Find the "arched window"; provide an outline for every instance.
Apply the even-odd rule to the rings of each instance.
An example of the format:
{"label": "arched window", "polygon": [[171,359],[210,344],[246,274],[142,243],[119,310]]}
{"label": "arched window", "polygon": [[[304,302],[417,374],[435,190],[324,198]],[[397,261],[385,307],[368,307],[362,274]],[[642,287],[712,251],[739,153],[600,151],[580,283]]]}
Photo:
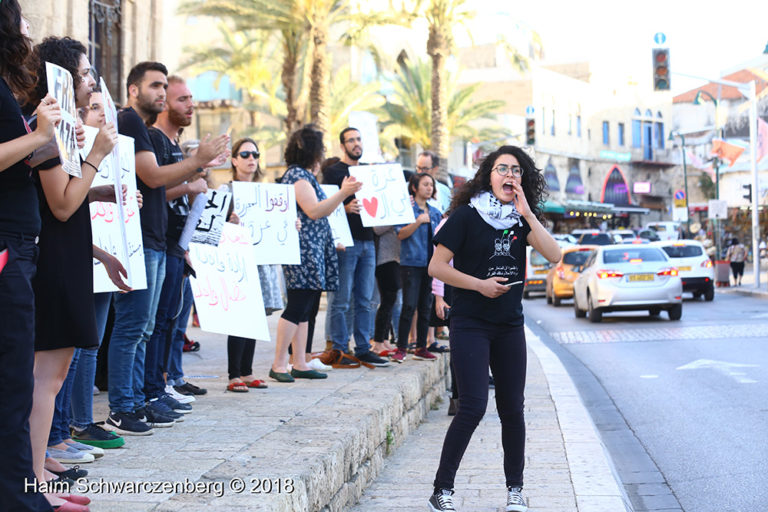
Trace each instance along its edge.
{"label": "arched window", "polygon": [[89,59],[92,65],[104,80],[114,100],[119,101],[123,85],[121,68],[122,60],[122,36],[120,0],[91,0],[89,4],[89,30],[88,47]]}
{"label": "arched window", "polygon": [[655,126],[656,143],[655,146],[660,149],[664,149],[665,145],[664,125],[663,121],[663,117],[661,112],[657,112],[657,116]]}
{"label": "arched window", "polygon": [[632,127],[632,147],[638,148],[642,147],[642,117],[641,112],[638,107],[633,112]]}

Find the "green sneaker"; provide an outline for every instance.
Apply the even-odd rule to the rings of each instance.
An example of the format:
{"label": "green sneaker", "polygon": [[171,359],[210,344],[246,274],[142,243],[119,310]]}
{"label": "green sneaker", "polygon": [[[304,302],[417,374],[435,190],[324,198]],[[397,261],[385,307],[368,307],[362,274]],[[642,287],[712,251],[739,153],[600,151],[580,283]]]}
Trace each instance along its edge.
{"label": "green sneaker", "polygon": [[88,427],[82,430],[72,427],[71,433],[72,439],[80,443],[104,449],[112,449],[122,447],[125,443],[124,438],[112,432],[106,430],[95,423],[91,423]]}

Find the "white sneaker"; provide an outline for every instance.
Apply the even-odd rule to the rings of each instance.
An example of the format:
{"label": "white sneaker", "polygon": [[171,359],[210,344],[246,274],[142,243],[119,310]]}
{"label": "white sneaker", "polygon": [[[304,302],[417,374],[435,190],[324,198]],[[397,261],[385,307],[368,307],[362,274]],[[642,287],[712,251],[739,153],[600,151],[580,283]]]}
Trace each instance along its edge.
{"label": "white sneaker", "polygon": [[315,358],[308,361],[307,365],[310,369],[318,371],[324,371],[322,372],[333,370],[332,366],[326,365],[321,362],[319,358]]}
{"label": "white sneaker", "polygon": [[183,404],[187,404],[196,401],[195,397],[190,395],[184,395],[176,391],[173,386],[167,385],[165,388],[165,392],[177,401]]}
{"label": "white sneaker", "polygon": [[522,487],[508,487],[508,491],[507,504],[505,510],[507,512],[526,512],[528,508],[524,499],[522,495]]}
{"label": "white sneaker", "polygon": [[94,458],[98,458],[102,457],[105,453],[103,449],[95,446],[87,445],[70,439],[66,441],[65,440],[65,444],[78,450],[82,452],[88,453],[94,456]]}

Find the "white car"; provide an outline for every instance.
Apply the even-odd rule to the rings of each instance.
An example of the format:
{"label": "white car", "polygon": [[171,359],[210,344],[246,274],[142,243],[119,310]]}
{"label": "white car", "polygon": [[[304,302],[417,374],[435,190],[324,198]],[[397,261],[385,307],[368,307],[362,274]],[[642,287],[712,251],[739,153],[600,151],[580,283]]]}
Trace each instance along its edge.
{"label": "white car", "polygon": [[682,315],[682,282],[676,269],[665,252],[661,248],[648,245],[626,244],[599,246],[581,268],[581,274],[574,283],[574,312],[576,317],[582,318],[588,315],[591,322],[600,322],[604,312],[634,310],[648,310],[652,316],[658,315],[662,310],[666,310],[670,320],[679,320]]}
{"label": "white car", "polygon": [[677,240],[679,237],[680,222],[673,222],[667,221],[665,222],[653,222],[646,224],[645,229],[649,229],[655,231],[661,241],[670,240]]}
{"label": "white car", "polygon": [[707,301],[713,301],[715,294],[715,283],[714,267],[711,260],[708,256],[705,248],[701,242],[694,240],[677,240],[671,241],[654,242],[650,245],[659,246],[670,257],[677,269],[682,282],[683,292],[692,292],[696,300],[702,296]]}

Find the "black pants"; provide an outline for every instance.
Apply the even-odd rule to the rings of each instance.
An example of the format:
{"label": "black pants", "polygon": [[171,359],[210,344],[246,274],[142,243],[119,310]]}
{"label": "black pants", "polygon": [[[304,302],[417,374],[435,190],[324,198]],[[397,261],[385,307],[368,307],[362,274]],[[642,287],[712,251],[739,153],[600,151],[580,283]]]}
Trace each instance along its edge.
{"label": "black pants", "polygon": [[29,422],[33,396],[34,332],[35,310],[31,280],[36,271],[38,249],[33,241],[0,236],[0,251],[8,249],[8,262],[0,274],[0,387],[3,395],[0,401],[0,445],[3,451],[3,462],[0,466],[0,509],[4,512],[49,511],[53,509],[42,494],[29,490],[25,492],[24,481],[34,482]]}
{"label": "black pants", "polygon": [[394,261],[382,264],[376,267],[375,274],[378,286],[381,301],[375,318],[374,342],[382,342],[388,338],[391,328],[393,307],[396,301],[401,279],[400,272],[400,266],[398,262]]}
{"label": "black pants", "polygon": [[730,265],[734,279],[737,280],[741,278],[744,274],[745,262],[730,262]]}
{"label": "black pants", "polygon": [[408,337],[414,312],[418,310],[417,325],[417,348],[426,348],[426,343],[433,298],[431,291],[432,279],[427,272],[427,267],[400,266],[403,291],[401,315],[399,320],[397,348],[406,348],[408,343]]}
{"label": "black pants", "polygon": [[524,392],[527,365],[524,326],[512,327],[460,316],[450,318],[450,344],[452,361],[456,376],[459,398],[458,411],[447,431],[434,484],[435,488],[453,488],[455,475],[465,451],[476,428],[486,411],[489,391],[488,374],[489,364],[495,380],[496,403],[502,427],[502,443],[504,454],[504,469],[507,486],[522,486],[523,478],[525,445]]}
{"label": "black pants", "polygon": [[228,364],[228,369],[229,379],[233,379],[252,374],[252,365],[255,348],[255,339],[246,338],[230,335],[227,340]]}
{"label": "black pants", "polygon": [[[310,354],[312,346],[316,317],[319,310],[319,306],[322,290],[300,289],[289,289],[287,292],[287,305],[280,317],[296,325],[308,321],[307,344],[305,352]],[[289,344],[288,351],[292,355],[292,348]]]}

